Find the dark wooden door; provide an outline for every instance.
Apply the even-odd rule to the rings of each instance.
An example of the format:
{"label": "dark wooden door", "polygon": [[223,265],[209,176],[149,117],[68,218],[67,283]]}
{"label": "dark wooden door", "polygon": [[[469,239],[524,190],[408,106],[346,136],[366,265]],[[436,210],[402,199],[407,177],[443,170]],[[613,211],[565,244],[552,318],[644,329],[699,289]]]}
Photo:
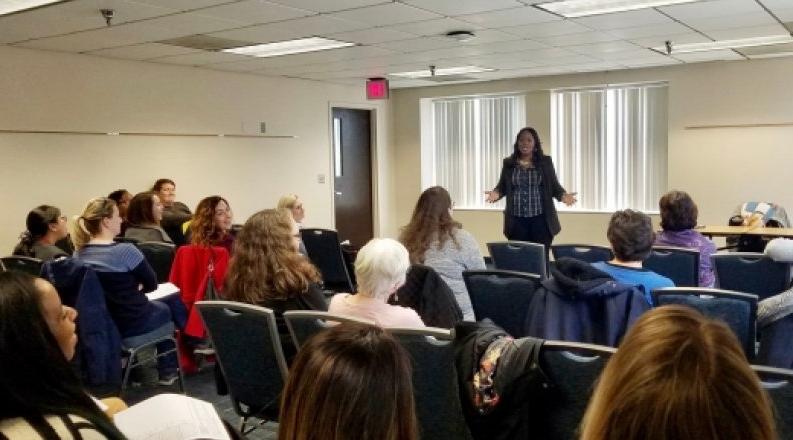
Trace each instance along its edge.
{"label": "dark wooden door", "polygon": [[340,240],[348,240],[355,248],[359,248],[373,237],[372,161],[371,156],[371,111],[367,110],[340,108],[332,108],[333,122],[332,126],[333,134],[335,221]]}

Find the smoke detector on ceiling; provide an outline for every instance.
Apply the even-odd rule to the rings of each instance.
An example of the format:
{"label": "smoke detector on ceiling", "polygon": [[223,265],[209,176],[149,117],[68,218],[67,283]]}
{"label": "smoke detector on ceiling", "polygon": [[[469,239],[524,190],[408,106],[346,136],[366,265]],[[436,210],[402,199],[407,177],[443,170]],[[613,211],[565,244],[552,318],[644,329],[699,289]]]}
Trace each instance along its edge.
{"label": "smoke detector on ceiling", "polygon": [[466,42],[472,40],[477,36],[471,31],[463,30],[457,30],[455,31],[446,32],[445,36],[452,39],[456,40],[460,42]]}

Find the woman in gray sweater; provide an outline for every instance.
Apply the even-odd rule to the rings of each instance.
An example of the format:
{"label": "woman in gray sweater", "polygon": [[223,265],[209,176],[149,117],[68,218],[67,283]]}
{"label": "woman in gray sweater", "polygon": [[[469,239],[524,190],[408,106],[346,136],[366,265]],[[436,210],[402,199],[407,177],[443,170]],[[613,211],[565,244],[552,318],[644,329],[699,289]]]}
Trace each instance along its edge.
{"label": "woman in gray sweater", "polygon": [[477,240],[468,232],[463,229],[461,224],[452,218],[452,202],[448,192],[444,187],[436,186],[424,191],[419,198],[410,221],[402,230],[400,240],[409,251],[411,263],[429,265],[439,274],[452,290],[466,320],[475,320],[469,296],[462,277],[463,270],[476,270],[486,268]]}

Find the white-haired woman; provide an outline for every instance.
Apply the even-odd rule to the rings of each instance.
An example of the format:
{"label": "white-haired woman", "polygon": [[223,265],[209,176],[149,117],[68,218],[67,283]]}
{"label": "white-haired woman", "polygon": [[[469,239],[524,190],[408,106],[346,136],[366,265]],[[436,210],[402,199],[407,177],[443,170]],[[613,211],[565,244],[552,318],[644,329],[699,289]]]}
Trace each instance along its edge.
{"label": "white-haired woman", "polygon": [[359,250],[355,263],[355,273],[358,284],[358,293],[353,295],[345,293],[335,295],[332,299],[328,309],[330,313],[353,316],[371,320],[382,327],[425,327],[424,323],[419,316],[413,309],[387,304],[388,297],[404,284],[406,273],[410,265],[408,251],[401,243],[392,239],[373,239]]}

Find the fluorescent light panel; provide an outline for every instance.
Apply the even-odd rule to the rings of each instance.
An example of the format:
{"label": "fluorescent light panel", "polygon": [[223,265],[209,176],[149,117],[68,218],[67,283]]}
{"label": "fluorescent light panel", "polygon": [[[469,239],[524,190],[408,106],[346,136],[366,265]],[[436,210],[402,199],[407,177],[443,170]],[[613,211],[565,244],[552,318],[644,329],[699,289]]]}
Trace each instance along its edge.
{"label": "fluorescent light panel", "polygon": [[[441,68],[435,69],[435,76],[458,75],[492,71],[495,69],[486,68],[475,66],[459,66],[461,67]],[[392,73],[387,74],[391,76],[410,78],[422,78],[431,77],[432,75],[431,70],[423,70],[419,71]]]}
{"label": "fluorescent light panel", "polygon": [[699,0],[566,0],[537,4],[535,6],[547,11],[570,18],[627,11],[648,8],[693,2]]}
{"label": "fluorescent light panel", "polygon": [[356,44],[347,42],[315,37],[299,39],[263,44],[225,49],[221,50],[224,52],[257,57],[271,57],[292,54],[311,52],[351,46]]}
{"label": "fluorescent light panel", "polygon": [[63,1],[64,0],[2,0],[0,3],[0,16],[38,7]]}
{"label": "fluorescent light panel", "polygon": [[[771,36],[755,37],[731,40],[724,40],[700,43],[693,43],[677,45],[672,42],[672,54],[686,53],[717,50],[769,45],[789,43],[793,42],[793,38],[789,35],[777,35]],[[653,47],[654,50],[665,53],[667,48],[663,47]]]}

